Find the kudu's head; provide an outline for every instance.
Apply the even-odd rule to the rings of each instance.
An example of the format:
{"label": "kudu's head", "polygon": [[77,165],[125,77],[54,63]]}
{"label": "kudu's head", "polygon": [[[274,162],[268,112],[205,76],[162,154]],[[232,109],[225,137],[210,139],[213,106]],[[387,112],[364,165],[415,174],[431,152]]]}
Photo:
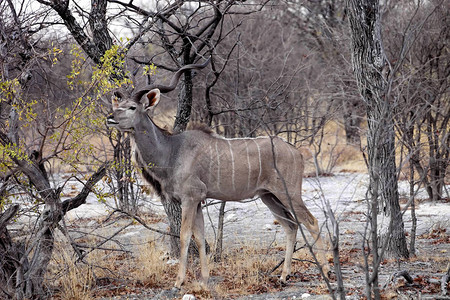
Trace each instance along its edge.
{"label": "kudu's head", "polygon": [[155,107],[159,103],[161,93],[166,93],[174,90],[182,73],[187,70],[194,69],[202,69],[209,63],[210,59],[208,59],[204,64],[193,64],[184,66],[175,73],[172,78],[169,86],[157,85],[148,86],[134,93],[129,96],[125,96],[121,91],[116,91],[112,99],[113,113],[107,117],[107,126],[116,128],[123,132],[129,132],[133,131],[142,118],[147,118],[148,111]]}
{"label": "kudu's head", "polygon": [[145,90],[139,91],[136,95],[130,97],[126,97],[120,92],[115,92],[113,97],[112,97],[113,113],[107,117],[107,126],[115,128],[123,132],[129,132],[133,131],[140,120],[147,117],[147,111],[156,106],[160,99],[160,91],[157,87],[153,89],[146,90],[145,97],[141,97]]}

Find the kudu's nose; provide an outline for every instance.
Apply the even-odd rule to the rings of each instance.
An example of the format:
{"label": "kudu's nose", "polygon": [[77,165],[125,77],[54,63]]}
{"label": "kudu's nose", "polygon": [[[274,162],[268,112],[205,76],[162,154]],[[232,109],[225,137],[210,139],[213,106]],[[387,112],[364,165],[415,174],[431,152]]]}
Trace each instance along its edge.
{"label": "kudu's nose", "polygon": [[106,122],[106,124],[108,125],[112,125],[119,124],[117,123],[119,122],[115,121],[114,116],[115,115],[111,114],[107,117]]}

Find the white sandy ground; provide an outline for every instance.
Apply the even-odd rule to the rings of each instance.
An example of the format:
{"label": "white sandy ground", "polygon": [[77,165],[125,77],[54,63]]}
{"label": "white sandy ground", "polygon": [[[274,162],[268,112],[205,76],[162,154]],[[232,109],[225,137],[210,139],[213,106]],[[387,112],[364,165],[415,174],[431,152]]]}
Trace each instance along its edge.
{"label": "white sandy ground", "polygon": [[[368,176],[364,174],[342,173],[334,176],[314,178],[305,178],[303,185],[303,198],[306,205],[322,226],[326,220],[324,210],[327,200],[342,228],[362,233],[366,220],[367,204],[365,200],[368,182]],[[275,225],[273,215],[259,199],[254,201],[230,202],[226,203],[226,210],[224,230],[224,244],[239,246],[242,242],[249,243],[253,242],[262,246],[267,246],[275,242],[284,244],[284,232],[280,225]],[[417,236],[427,232],[434,226],[448,229],[450,225],[450,205],[445,203],[431,203],[427,202],[416,205],[416,213],[418,220]],[[91,195],[87,198],[87,203],[69,212],[66,216],[66,221],[70,223],[79,219],[93,219],[108,215],[114,202],[110,199],[105,203],[100,203],[95,196]],[[203,209],[205,220],[206,237],[210,242],[214,241],[218,217],[219,205],[213,205]],[[165,220],[163,208],[158,199],[149,197],[144,202],[144,208],[163,215],[163,220]],[[142,238],[148,230],[139,225],[129,226],[124,236]],[[409,194],[409,186],[407,182],[399,182],[399,192],[401,197],[408,198]],[[411,215],[409,210],[404,213],[405,230],[410,230],[411,224]],[[75,190],[81,188],[80,183],[75,181],[67,183],[68,188]],[[426,198],[426,194],[422,189],[417,192],[416,199]],[[352,225],[348,224],[348,214],[357,214],[356,221],[352,216]],[[380,224],[387,224],[388,218],[381,215],[379,218]],[[167,226],[164,222],[153,226],[165,230]],[[341,230],[341,234],[346,231]]]}

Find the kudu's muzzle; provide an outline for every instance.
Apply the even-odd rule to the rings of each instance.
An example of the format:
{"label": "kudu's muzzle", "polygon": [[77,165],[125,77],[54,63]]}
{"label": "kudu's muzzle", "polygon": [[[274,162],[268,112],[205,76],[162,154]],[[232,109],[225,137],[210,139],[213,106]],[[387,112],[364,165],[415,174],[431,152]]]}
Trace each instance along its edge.
{"label": "kudu's muzzle", "polygon": [[114,118],[114,116],[115,115],[111,114],[107,117],[106,121],[106,125],[110,127],[119,124]]}

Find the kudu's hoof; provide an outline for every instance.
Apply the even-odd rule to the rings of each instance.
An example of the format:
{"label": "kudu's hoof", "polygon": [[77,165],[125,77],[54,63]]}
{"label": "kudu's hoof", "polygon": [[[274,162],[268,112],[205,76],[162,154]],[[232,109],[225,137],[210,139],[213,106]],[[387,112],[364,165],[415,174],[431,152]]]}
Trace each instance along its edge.
{"label": "kudu's hoof", "polygon": [[280,285],[284,287],[285,286],[287,285],[287,282],[291,276],[289,275],[288,275],[285,277],[281,276],[279,279],[279,281]]}
{"label": "kudu's hoof", "polygon": [[203,290],[209,290],[210,288],[209,279],[204,279],[200,281],[200,285]]}

